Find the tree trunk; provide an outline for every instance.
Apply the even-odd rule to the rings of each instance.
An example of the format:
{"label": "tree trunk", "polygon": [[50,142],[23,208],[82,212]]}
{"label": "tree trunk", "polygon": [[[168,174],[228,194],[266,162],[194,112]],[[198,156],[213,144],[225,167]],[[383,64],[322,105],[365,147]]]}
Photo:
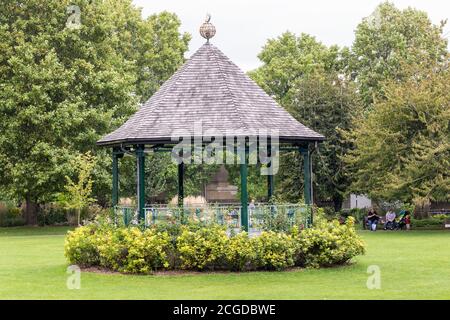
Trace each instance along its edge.
{"label": "tree trunk", "polygon": [[31,196],[27,194],[26,199],[25,216],[24,214],[25,221],[27,225],[33,225],[33,226],[38,224],[37,215],[38,211],[37,213],[38,206],[36,202],[32,200]]}
{"label": "tree trunk", "polygon": [[341,211],[343,202],[343,197],[340,195],[335,195],[334,197],[333,195],[333,200],[334,208],[335,212]]}

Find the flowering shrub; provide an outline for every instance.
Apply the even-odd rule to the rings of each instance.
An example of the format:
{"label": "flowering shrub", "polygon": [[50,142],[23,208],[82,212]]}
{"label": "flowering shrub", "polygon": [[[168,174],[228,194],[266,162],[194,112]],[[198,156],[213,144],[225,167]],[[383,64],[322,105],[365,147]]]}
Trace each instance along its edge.
{"label": "flowering shrub", "polygon": [[95,266],[126,273],[148,273],[160,269],[182,269],[195,270],[214,269],[240,271],[259,270],[282,270],[293,266],[310,267],[332,266],[345,263],[355,256],[364,253],[364,245],[354,229],[354,219],[350,217],[344,225],[318,217],[313,228],[301,229],[295,226],[288,232],[266,231],[252,238],[245,232],[229,235],[225,227],[212,224],[207,226],[195,224],[181,225],[161,225],[142,230],[136,227],[113,227],[108,224],[92,224],[70,231],[65,242],[65,254],[70,263],[86,267]]}

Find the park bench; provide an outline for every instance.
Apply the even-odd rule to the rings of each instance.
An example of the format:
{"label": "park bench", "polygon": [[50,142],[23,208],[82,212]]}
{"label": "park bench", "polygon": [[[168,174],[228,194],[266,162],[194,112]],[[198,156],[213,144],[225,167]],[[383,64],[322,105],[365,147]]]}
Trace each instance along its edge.
{"label": "park bench", "polygon": [[450,229],[450,220],[446,220],[444,223],[444,228],[446,229]]}
{"label": "park bench", "polygon": [[441,214],[450,215],[450,209],[434,209],[436,210],[431,210],[430,209],[429,214],[432,216]]}

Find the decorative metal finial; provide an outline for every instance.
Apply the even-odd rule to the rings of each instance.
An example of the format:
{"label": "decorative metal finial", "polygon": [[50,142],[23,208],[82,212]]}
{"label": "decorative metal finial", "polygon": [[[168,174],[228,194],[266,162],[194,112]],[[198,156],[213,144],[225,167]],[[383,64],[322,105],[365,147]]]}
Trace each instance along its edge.
{"label": "decorative metal finial", "polygon": [[205,21],[200,27],[200,33],[203,38],[207,39],[207,43],[210,41],[208,40],[215,36],[216,31],[215,27],[210,22],[211,18],[211,14],[208,13],[206,17]]}

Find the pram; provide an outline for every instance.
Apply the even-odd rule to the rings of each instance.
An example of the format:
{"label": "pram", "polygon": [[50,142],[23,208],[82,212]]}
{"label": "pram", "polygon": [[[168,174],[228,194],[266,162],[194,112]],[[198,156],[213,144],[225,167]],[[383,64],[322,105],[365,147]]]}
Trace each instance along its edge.
{"label": "pram", "polygon": [[402,229],[406,228],[406,218],[408,214],[409,213],[404,210],[403,209],[400,213],[399,217],[399,221],[395,223],[396,225],[395,229],[398,230],[404,230]]}

